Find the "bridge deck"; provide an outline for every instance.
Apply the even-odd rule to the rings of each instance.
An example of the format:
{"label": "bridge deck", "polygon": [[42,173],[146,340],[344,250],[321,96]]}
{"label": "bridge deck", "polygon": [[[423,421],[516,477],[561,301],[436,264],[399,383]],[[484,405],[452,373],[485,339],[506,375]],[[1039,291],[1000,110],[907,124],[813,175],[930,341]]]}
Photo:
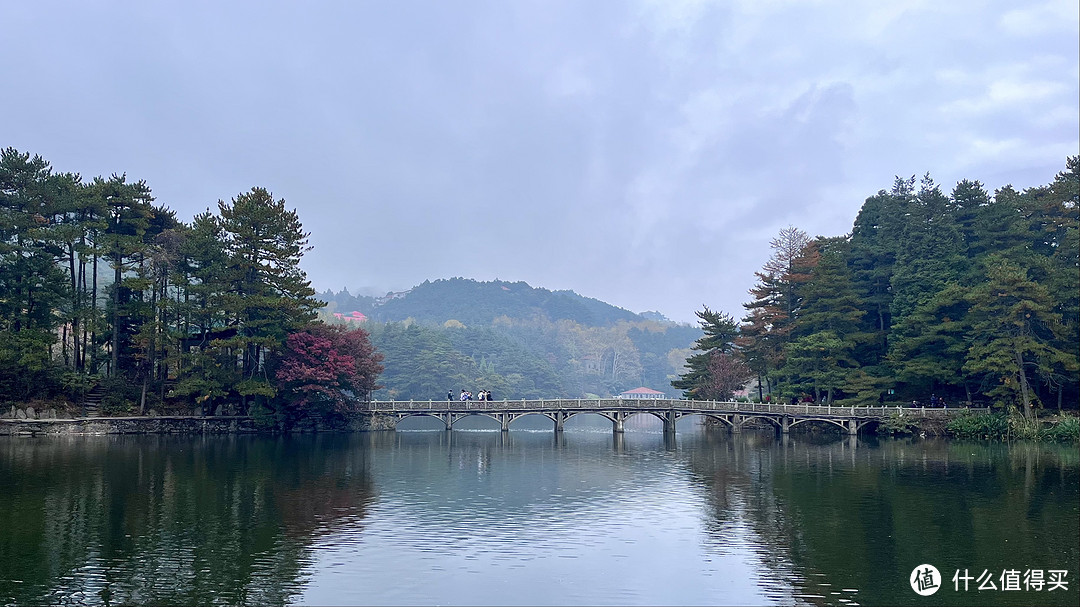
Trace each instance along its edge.
{"label": "bridge deck", "polygon": [[370,412],[393,414],[412,413],[511,413],[535,412],[540,413],[561,411],[570,413],[610,411],[637,412],[675,411],[681,414],[733,414],[800,417],[837,417],[861,419],[883,419],[898,414],[916,417],[946,417],[964,412],[985,412],[989,409],[906,407],[846,407],[805,403],[794,404],[756,403],[670,399],[540,399],[532,400],[470,401],[438,401],[371,401],[366,408]]}

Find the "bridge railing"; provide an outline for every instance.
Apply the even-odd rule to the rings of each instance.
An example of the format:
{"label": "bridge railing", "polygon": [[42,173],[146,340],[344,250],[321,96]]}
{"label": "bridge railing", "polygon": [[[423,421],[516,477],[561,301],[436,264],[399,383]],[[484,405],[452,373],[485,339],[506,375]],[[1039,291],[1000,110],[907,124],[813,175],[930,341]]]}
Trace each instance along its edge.
{"label": "bridge railing", "polygon": [[536,399],[531,400],[471,401],[446,400],[410,401],[372,401],[366,404],[366,410],[373,412],[422,412],[455,413],[495,411],[552,411],[559,410],[580,411],[617,410],[702,412],[807,416],[873,417],[882,418],[897,415],[915,415],[921,417],[947,417],[964,411],[979,412],[988,412],[989,408],[958,408],[895,407],[873,406],[867,407],[823,405],[807,403],[790,404],[666,399]]}

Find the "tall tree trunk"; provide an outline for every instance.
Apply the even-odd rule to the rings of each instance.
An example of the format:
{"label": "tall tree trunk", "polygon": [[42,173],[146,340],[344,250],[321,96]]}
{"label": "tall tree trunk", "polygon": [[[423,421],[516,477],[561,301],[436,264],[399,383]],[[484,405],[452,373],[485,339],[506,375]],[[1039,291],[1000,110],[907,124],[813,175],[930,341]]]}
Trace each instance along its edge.
{"label": "tall tree trunk", "polygon": [[[82,323],[82,329],[81,334],[73,337],[80,342],[78,367],[81,369],[86,369],[88,333],[93,315],[87,317],[87,322]],[[86,261],[80,258],[79,265],[78,276],[79,287],[82,292],[86,292]]]}
{"label": "tall tree trunk", "polygon": [[1032,411],[1029,393],[1029,387],[1024,368],[1024,364],[1022,354],[1018,347],[1014,351],[1017,364],[1018,364],[1018,378],[1021,388],[1024,416],[1029,419],[1032,417]]}
{"label": "tall tree trunk", "polygon": [[120,284],[122,276],[121,266],[118,260],[114,269],[114,276],[112,300],[113,300],[113,321],[110,357],[111,363],[110,375],[115,376],[119,371],[118,363],[119,345],[119,314]]}
{"label": "tall tree trunk", "polygon": [[[98,257],[96,253],[93,255],[92,266],[93,275],[92,278],[92,291],[91,312],[95,321],[97,317],[98,291]],[[96,322],[90,332],[90,343],[92,348],[90,356],[92,371],[95,375],[98,371],[97,350],[94,346],[96,339]]]}
{"label": "tall tree trunk", "polygon": [[[81,313],[81,309],[75,264],[75,251],[74,242],[68,245],[68,265],[70,281],[72,306],[71,323],[71,333],[73,337],[72,351],[73,361],[72,367],[75,371],[79,371],[79,346],[78,342],[79,328],[79,317]],[[65,361],[65,366],[69,365],[68,354],[67,335],[68,333],[66,325],[64,329],[63,350],[63,354]]]}

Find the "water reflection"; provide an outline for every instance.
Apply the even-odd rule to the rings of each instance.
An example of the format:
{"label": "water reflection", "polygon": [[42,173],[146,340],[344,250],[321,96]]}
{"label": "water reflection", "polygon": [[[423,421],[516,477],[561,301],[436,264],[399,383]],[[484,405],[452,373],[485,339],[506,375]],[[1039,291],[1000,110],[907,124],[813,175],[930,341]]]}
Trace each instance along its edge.
{"label": "water reflection", "polygon": [[[907,585],[907,575],[918,563],[933,562],[948,578],[954,569],[1067,568],[1075,581],[1080,550],[1080,457],[1075,448],[793,436],[748,431],[739,436],[692,427],[673,436],[647,424],[616,435],[607,425],[531,430],[418,431],[286,438],[226,437],[151,437],[19,438],[0,440],[0,510],[6,517],[0,540],[0,603],[627,604],[922,604]],[[933,602],[960,604],[1077,604],[1076,582],[1068,592],[1031,597],[1028,593],[937,594]]]}
{"label": "water reflection", "polygon": [[304,441],[255,439],[246,437],[124,437],[120,436],[8,440],[1,443],[0,472],[0,510],[5,516],[5,532],[0,535],[0,601],[27,604],[89,603],[286,603],[298,594],[300,571],[308,558],[311,539],[360,518],[373,496],[366,451],[340,449],[340,438],[324,437]]}
{"label": "water reflection", "polygon": [[945,575],[949,588],[933,598],[935,604],[1077,604],[1077,589],[1034,597],[1029,593],[953,593],[950,576],[958,568],[1001,573],[1004,569],[1068,569],[1075,572],[1080,558],[1080,480],[1075,447],[952,443],[944,441],[869,440],[849,438],[821,444],[790,438],[773,442],[772,437],[743,437],[743,441],[705,437],[695,446],[686,446],[695,478],[708,488],[711,521],[707,531],[713,550],[721,553],[733,544],[732,531],[747,524],[761,543],[756,547],[771,573],[761,581],[773,597],[790,588],[793,595],[816,603],[921,604],[908,585],[907,574],[920,563],[934,563]]}

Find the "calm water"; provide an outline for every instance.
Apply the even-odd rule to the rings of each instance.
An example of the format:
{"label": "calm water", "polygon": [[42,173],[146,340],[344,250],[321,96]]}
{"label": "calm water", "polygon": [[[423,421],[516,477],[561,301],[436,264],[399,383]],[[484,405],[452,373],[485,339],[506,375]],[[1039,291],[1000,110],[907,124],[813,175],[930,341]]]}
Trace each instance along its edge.
{"label": "calm water", "polygon": [[[682,425],[674,442],[648,426],[615,438],[609,429],[571,428],[558,437],[551,431],[423,431],[284,438],[127,436],[0,440],[0,604],[238,603],[381,604],[1078,604],[1077,571],[1080,554],[1080,456],[1076,448],[840,438],[775,438],[771,433],[734,436]],[[1068,591],[1042,592],[954,591],[951,576],[965,567],[974,575],[1011,569],[1067,569]],[[908,574],[921,563],[934,564],[947,579],[934,597],[920,598],[909,587]]]}

